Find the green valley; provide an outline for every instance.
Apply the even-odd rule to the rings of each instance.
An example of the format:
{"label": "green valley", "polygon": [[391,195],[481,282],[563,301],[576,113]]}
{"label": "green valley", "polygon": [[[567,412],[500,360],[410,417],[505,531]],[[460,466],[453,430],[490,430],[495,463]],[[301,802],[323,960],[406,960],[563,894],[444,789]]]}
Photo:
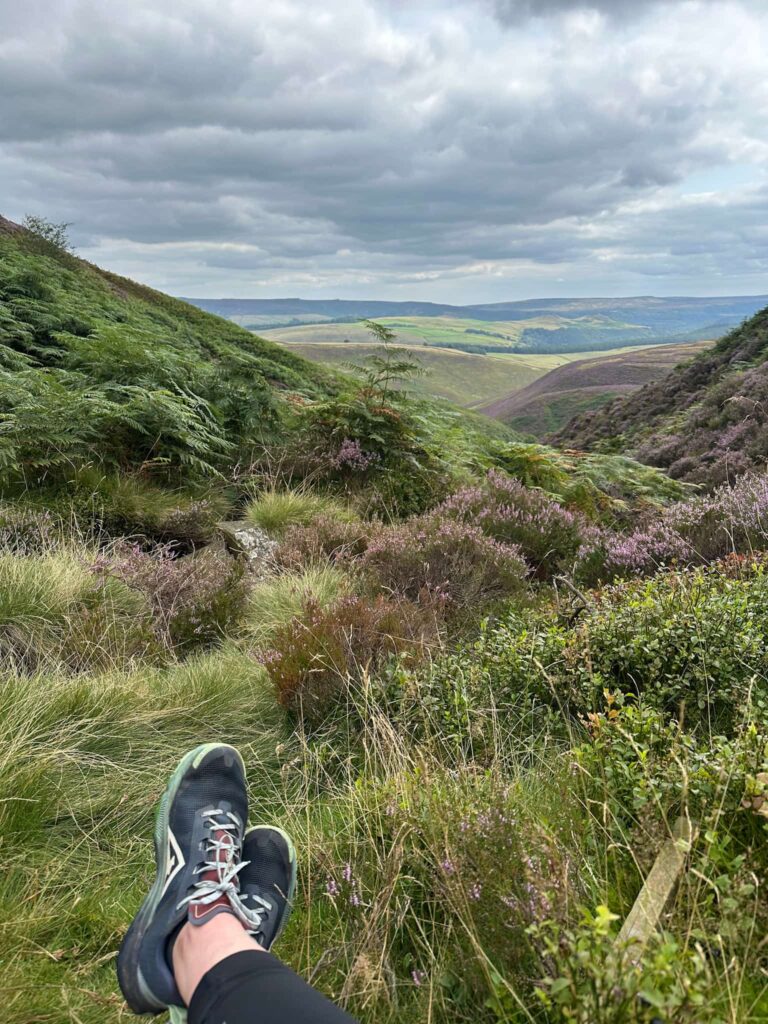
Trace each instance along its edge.
{"label": "green valley", "polygon": [[[421,390],[414,352],[434,371],[431,389],[465,402],[558,363],[571,382],[585,371],[576,353],[477,354],[431,345],[396,346],[382,323],[345,343],[331,324],[325,341],[280,343],[87,263],[42,234],[0,219],[0,835],[0,949],[6,1024],[116,1024],[129,1018],[115,979],[116,952],[152,878],[154,808],[170,772],[187,750],[208,739],[238,745],[250,776],[250,820],[271,823],[291,834],[298,852],[298,885],[276,955],[364,1024],[719,1024],[763,1021],[768,1014],[766,783],[768,776],[768,478],[758,463],[761,421],[740,399],[759,399],[765,351],[765,312],[669,375],[569,428],[560,448],[524,441],[506,425]],[[647,903],[647,879],[672,847],[677,873],[656,918],[631,940],[619,929]],[[626,453],[653,441],[656,462],[684,443],[674,432],[690,434],[701,484],[698,488]],[[708,447],[728,454],[733,478],[720,481],[717,462],[696,454]],[[609,436],[623,415],[625,438]]]}

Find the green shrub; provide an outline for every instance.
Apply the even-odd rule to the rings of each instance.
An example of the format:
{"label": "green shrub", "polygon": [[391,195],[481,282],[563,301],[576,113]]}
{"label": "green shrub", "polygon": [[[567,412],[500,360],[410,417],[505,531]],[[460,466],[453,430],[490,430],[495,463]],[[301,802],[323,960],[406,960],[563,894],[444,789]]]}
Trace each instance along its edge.
{"label": "green shrub", "polygon": [[310,525],[319,518],[334,518],[341,522],[351,522],[355,517],[349,508],[337,499],[310,491],[272,490],[261,493],[249,505],[245,513],[245,520],[269,532],[279,535],[284,533],[289,527]]}
{"label": "green shrub", "polygon": [[682,499],[690,489],[655,469],[623,456],[559,450],[542,445],[515,442],[498,447],[497,464],[528,488],[539,488],[568,507],[577,509],[592,517],[623,517],[627,512],[654,509]]}
{"label": "green shrub", "polygon": [[715,724],[734,719],[740,708],[754,699],[768,710],[768,579],[760,565],[745,571],[743,578],[731,578],[716,565],[712,569],[662,573],[646,581],[637,580],[603,590],[591,610],[574,629],[563,660],[577,700],[586,708],[595,702],[604,688],[639,694],[651,705],[688,716]]}
{"label": "green shrub", "polygon": [[487,674],[496,693],[512,699],[521,694],[535,694],[540,700],[582,715],[600,705],[604,689],[639,695],[647,704],[715,728],[731,729],[745,703],[768,709],[768,581],[762,565],[742,567],[736,576],[719,564],[706,569],[663,572],[649,579],[624,582],[595,593],[572,626],[551,621],[551,617],[512,615],[507,623],[487,626],[474,648],[480,671]]}
{"label": "green shrub", "polygon": [[[551,969],[536,992],[547,1013],[546,1021],[579,1024],[657,1024],[660,1020],[720,1024],[724,1007],[712,1005],[716,991],[702,948],[692,948],[668,935],[653,938],[648,947],[641,951],[631,948],[616,948],[617,916],[602,904],[593,911],[585,910],[578,928],[564,928],[552,921],[535,926],[531,931],[541,949],[541,958]],[[505,1020],[506,992],[497,980],[497,1010],[500,1020]]]}
{"label": "green shrub", "polygon": [[72,468],[97,464],[108,472],[150,469],[157,478],[175,482],[214,475],[242,460],[247,463],[258,448],[289,424],[287,393],[327,396],[334,385],[324,372],[229,322],[89,265],[61,250],[59,226],[39,221],[37,234],[13,232],[0,235],[0,449],[0,478],[3,483],[49,484],[70,477]]}
{"label": "green shrub", "polygon": [[405,661],[424,656],[439,638],[434,613],[405,600],[379,596],[373,600],[354,596],[343,598],[323,609],[314,601],[306,601],[298,615],[274,631],[271,648],[263,656],[263,662],[273,682],[279,703],[310,725],[319,724],[337,709],[353,702],[355,687],[394,656],[400,655]]}

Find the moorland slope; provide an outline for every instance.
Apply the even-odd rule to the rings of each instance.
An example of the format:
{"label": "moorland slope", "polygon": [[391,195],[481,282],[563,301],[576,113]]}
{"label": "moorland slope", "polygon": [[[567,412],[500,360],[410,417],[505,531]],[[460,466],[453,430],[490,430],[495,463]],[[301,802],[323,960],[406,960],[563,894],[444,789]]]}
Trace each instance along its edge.
{"label": "moorland slope", "polygon": [[3,219],[0,223],[0,400],[3,417],[0,462],[4,472],[26,478],[86,459],[98,448],[102,462],[123,469],[160,463],[178,468],[199,461],[209,468],[247,456],[246,449],[274,434],[289,395],[328,396],[335,384],[321,368],[222,319],[88,263]]}
{"label": "moorland slope", "polygon": [[577,417],[554,435],[555,443],[571,445],[590,450],[623,450],[650,465],[665,469],[676,479],[712,486],[765,466],[768,448],[768,311],[764,309],[688,364],[674,369],[658,380],[600,410]]}
{"label": "moorland slope", "polygon": [[576,415],[597,408],[662,376],[679,363],[691,358],[710,347],[711,341],[683,345],[650,347],[645,349],[614,353],[596,358],[575,360],[550,371],[532,383],[496,401],[479,407],[477,411],[501,420],[516,430],[540,438],[563,427]]}

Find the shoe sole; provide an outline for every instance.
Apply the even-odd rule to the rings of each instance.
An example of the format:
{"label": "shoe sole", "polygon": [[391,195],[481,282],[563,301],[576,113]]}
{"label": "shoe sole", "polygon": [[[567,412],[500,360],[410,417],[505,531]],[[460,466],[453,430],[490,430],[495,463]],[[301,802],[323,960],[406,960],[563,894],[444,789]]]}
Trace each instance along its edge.
{"label": "shoe sole", "polygon": [[157,1014],[167,1009],[167,1005],[159,1000],[151,990],[143,976],[139,963],[139,957],[142,940],[162,897],[167,873],[169,818],[170,807],[181,783],[189,769],[199,764],[205,755],[214,750],[229,749],[242,764],[242,757],[236,749],[227,744],[209,743],[200,745],[187,753],[181,760],[171,776],[158,806],[154,832],[156,872],[155,879],[123,939],[117,958],[117,972],[119,984],[124,997],[130,1008],[135,1014]]}
{"label": "shoe sole", "polygon": [[291,838],[283,829],[277,826],[263,824],[250,827],[246,832],[244,838],[244,845],[249,833],[262,829],[268,828],[277,833],[284,839],[289,852],[289,862],[291,873],[286,900],[286,911],[274,937],[267,950],[271,950],[279,939],[292,913],[292,908],[297,882],[297,863],[295,847]]}

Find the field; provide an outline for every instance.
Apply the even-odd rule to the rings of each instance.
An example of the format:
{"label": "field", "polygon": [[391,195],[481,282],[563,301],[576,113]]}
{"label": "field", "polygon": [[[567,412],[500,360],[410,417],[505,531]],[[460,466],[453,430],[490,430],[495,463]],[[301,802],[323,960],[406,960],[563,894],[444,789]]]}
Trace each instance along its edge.
{"label": "field", "polygon": [[480,407],[479,411],[503,421],[517,431],[541,437],[564,426],[573,416],[597,408],[658,378],[680,363],[711,347],[714,342],[696,342],[674,346],[655,346],[643,349],[623,350],[591,359],[581,358],[552,370],[535,381],[501,399]]}
{"label": "field", "polygon": [[[510,393],[526,387],[557,368],[598,354],[590,351],[551,354],[526,352],[480,354],[423,343],[426,339],[400,329],[396,342],[415,354],[426,371],[426,375],[412,382],[410,386],[415,392],[441,397],[468,408],[476,408],[505,399]],[[375,351],[369,332],[359,324],[328,324],[286,328],[259,332],[264,338],[284,344],[290,351],[314,362],[337,367],[362,363]],[[633,349],[615,349],[616,354],[637,351]]]}
{"label": "field", "polygon": [[[558,353],[594,349],[599,350],[636,343],[651,343],[654,339],[653,333],[646,327],[612,319],[608,317],[587,315],[569,318],[551,314],[542,314],[524,319],[505,321],[495,321],[447,316],[377,317],[377,321],[395,331],[400,343],[442,347],[478,353],[503,352]],[[282,328],[268,334],[274,340],[313,343],[341,340],[363,340],[365,328],[361,324],[346,323],[297,326],[293,328]]]}

